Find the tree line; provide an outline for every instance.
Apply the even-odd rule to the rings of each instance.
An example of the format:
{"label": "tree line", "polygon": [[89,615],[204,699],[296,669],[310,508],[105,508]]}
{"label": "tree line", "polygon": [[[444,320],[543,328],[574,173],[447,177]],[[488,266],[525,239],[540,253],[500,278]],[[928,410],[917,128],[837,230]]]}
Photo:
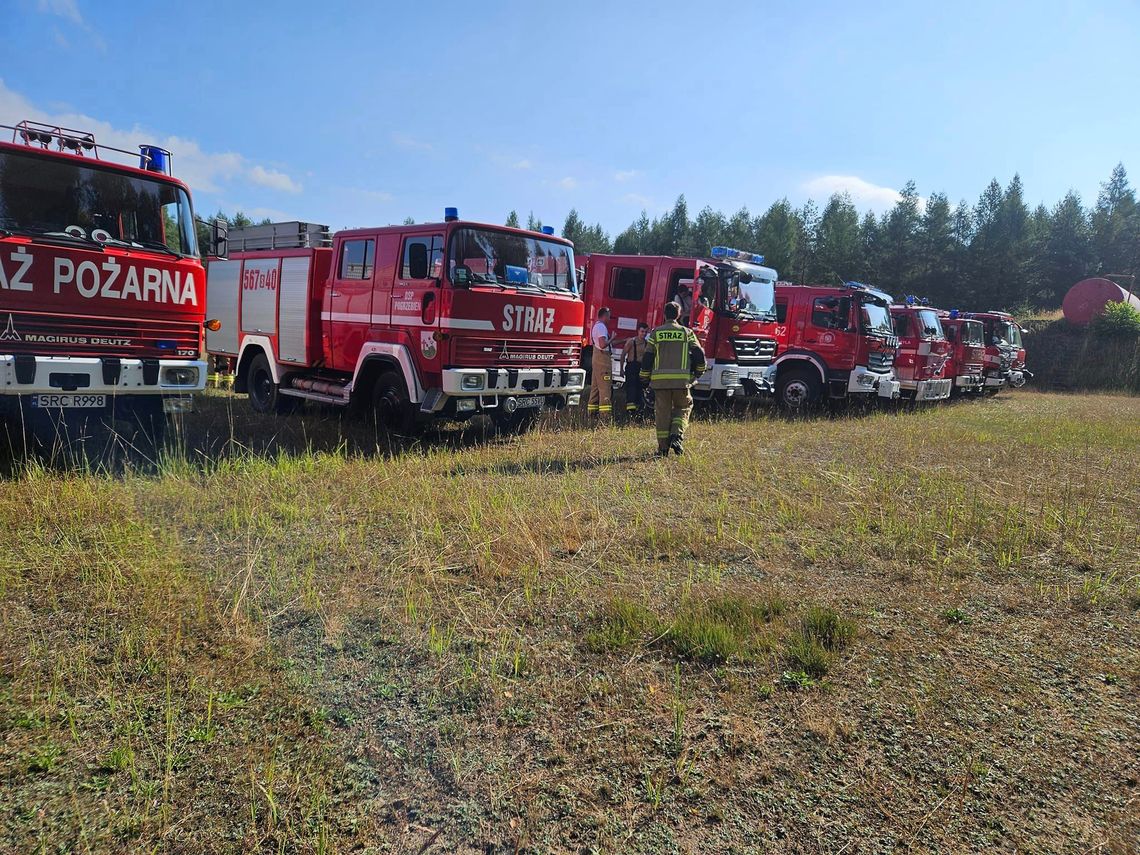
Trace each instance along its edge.
{"label": "tree line", "polygon": [[[1116,166],[1091,208],[1086,208],[1079,194],[1072,190],[1052,206],[1028,207],[1018,174],[1004,187],[993,179],[972,206],[964,200],[953,206],[943,192],[920,199],[915,182],[907,182],[893,208],[882,215],[858,211],[847,193],[834,193],[821,210],[813,200],[794,208],[786,198],[776,201],[762,214],[754,216],[745,207],[731,215],[705,207],[692,218],[683,194],[668,213],[651,220],[645,212],[612,240],[599,223],[590,226],[572,209],[560,231],[579,251],[653,255],[706,256],[714,244],[761,252],[784,281],[824,284],[854,280],[873,284],[894,295],[913,294],[928,298],[935,306],[1016,310],[1057,308],[1070,286],[1090,275],[1135,274],[1140,264],[1140,206],[1122,163]],[[542,223],[531,214],[526,227],[538,230]],[[506,224],[519,226],[519,216],[512,210]]]}
{"label": "tree line", "polygon": [[[921,199],[914,181],[907,183],[894,207],[882,215],[858,211],[847,193],[832,194],[822,209],[812,200],[796,208],[785,198],[775,202],[761,215],[752,215],[746,207],[729,215],[706,206],[692,218],[684,195],[662,216],[650,219],[646,212],[612,239],[599,223],[590,225],[572,208],[561,227],[561,235],[573,241],[577,251],[703,257],[714,244],[760,252],[784,281],[831,284],[854,280],[875,285],[896,296],[912,294],[928,298],[935,306],[1016,310],[1057,308],[1070,286],[1089,275],[1136,274],[1140,265],[1140,205],[1122,164],[1117,164],[1090,209],[1073,190],[1052,206],[1028,207],[1018,174],[1004,187],[994,178],[972,206],[964,200],[953,206],[943,192]],[[234,227],[254,224],[242,211],[231,216],[216,214]],[[543,223],[530,212],[525,228],[540,232]],[[520,228],[522,223],[516,211],[511,211],[504,224]]]}

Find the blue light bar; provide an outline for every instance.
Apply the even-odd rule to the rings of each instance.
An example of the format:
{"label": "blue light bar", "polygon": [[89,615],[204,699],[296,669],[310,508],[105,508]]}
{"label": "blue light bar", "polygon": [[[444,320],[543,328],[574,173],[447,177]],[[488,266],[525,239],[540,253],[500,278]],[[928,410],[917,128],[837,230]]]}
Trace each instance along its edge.
{"label": "blue light bar", "polygon": [[445,207],[444,217],[445,223],[459,220],[457,207]]}
{"label": "blue light bar", "polygon": [[165,149],[152,145],[140,145],[140,169],[162,173],[169,174],[169,164],[171,153]]}
{"label": "blue light bar", "polygon": [[722,246],[713,246],[710,251],[711,257],[743,261],[758,264],[763,264],[765,256]]}
{"label": "blue light bar", "polygon": [[541,228],[541,232],[546,235],[553,235],[555,231],[552,226],[544,226]]}
{"label": "blue light bar", "polygon": [[958,319],[960,316],[959,309],[955,308],[950,310],[949,315],[950,319]]}

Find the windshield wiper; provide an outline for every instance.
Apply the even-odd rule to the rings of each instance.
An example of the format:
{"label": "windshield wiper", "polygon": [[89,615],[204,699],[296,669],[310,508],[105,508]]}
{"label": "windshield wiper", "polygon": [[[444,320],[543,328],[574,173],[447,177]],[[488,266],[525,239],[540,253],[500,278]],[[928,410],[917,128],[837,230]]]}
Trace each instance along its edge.
{"label": "windshield wiper", "polygon": [[169,254],[178,258],[182,258],[183,254],[173,250],[164,243],[152,240],[140,240],[134,242],[138,246],[147,249],[157,250]]}
{"label": "windshield wiper", "polygon": [[45,230],[27,229],[6,229],[2,230],[5,236],[25,236],[41,242],[62,245],[77,245],[98,247],[99,251],[103,250],[103,244],[85,237],[81,237],[63,232],[50,232]]}

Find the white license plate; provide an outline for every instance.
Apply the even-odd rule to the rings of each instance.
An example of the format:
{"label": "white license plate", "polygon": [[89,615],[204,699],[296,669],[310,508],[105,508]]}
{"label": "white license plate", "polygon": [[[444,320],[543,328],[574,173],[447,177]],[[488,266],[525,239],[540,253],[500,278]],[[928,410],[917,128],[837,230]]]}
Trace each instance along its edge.
{"label": "white license plate", "polygon": [[102,394],[39,394],[31,397],[31,405],[36,408],[103,408],[106,404],[106,396]]}
{"label": "white license plate", "polygon": [[544,403],[544,398],[540,396],[535,396],[531,397],[517,398],[517,409],[536,408],[541,408]]}

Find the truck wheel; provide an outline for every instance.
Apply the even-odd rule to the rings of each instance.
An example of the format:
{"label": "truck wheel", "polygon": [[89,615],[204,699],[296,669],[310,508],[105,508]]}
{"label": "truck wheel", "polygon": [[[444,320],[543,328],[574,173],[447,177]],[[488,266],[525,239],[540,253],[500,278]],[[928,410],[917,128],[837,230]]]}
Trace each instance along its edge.
{"label": "truck wheel", "polygon": [[386,370],[378,376],[372,387],[372,416],[376,425],[395,435],[403,435],[410,434],[414,425],[415,413],[410,401],[402,376],[394,370]]}
{"label": "truck wheel", "polygon": [[284,400],[280,394],[278,385],[274,382],[267,357],[263,353],[259,353],[253,359],[247,372],[246,387],[252,410],[262,414],[279,414],[287,412],[293,408],[292,401]]}
{"label": "truck wheel", "polygon": [[817,375],[809,369],[803,368],[794,368],[788,370],[780,375],[776,386],[777,398],[781,406],[790,411],[802,412],[811,409],[819,403],[822,391],[822,386]]}
{"label": "truck wheel", "polygon": [[523,410],[517,410],[513,413],[507,414],[496,410],[491,418],[497,432],[503,435],[521,435],[530,431],[537,423],[541,414],[541,410],[534,408],[530,408]]}

